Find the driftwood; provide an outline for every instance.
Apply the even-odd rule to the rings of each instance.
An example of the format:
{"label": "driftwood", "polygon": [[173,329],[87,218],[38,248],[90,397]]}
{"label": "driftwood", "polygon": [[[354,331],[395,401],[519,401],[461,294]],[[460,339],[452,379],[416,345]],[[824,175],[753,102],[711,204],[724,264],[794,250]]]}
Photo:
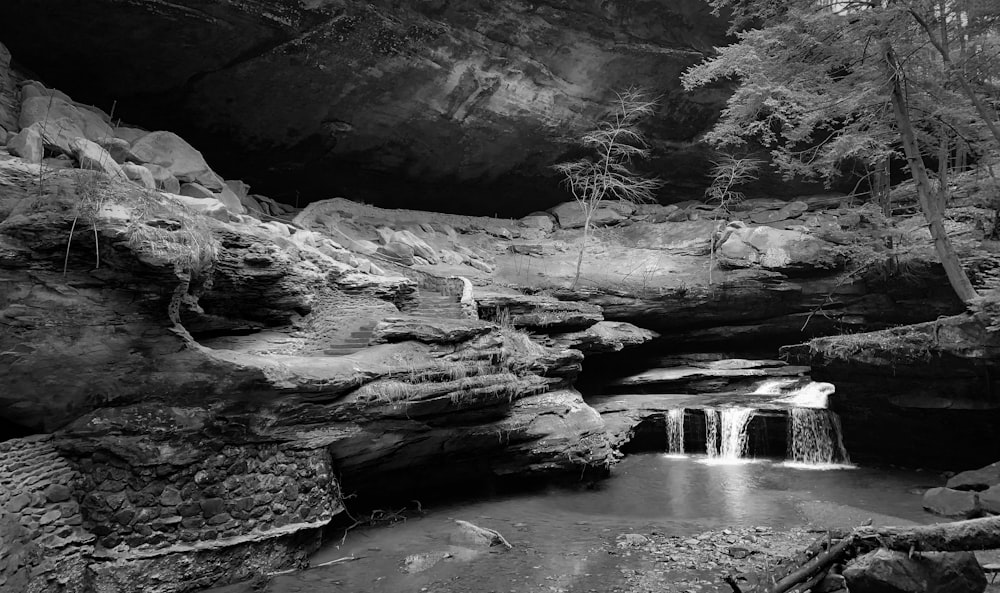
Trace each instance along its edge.
{"label": "driftwood", "polygon": [[833,564],[842,563],[858,555],[879,547],[911,553],[915,551],[940,551],[947,552],[979,550],[1000,548],[1000,516],[954,522],[910,527],[859,527],[849,532],[829,533],[812,544],[788,566],[783,567],[784,575],[773,582],[767,593],[805,592],[818,584]]}

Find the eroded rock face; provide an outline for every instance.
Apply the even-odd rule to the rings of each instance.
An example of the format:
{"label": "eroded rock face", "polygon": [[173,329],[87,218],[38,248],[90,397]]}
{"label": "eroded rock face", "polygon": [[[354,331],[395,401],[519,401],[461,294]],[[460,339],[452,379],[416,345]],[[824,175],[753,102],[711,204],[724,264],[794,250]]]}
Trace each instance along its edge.
{"label": "eroded rock face", "polygon": [[[603,475],[612,457],[599,415],[568,387],[581,369],[579,351],[546,347],[515,330],[472,319],[421,319],[415,324],[388,321],[382,334],[389,342],[350,356],[329,356],[324,351],[363,320],[399,319],[400,309],[412,306],[417,283],[407,277],[373,274],[323,252],[329,240],[302,229],[231,214],[221,221],[186,207],[173,197],[84,170],[49,170],[40,188],[37,167],[17,158],[0,156],[0,318],[11,331],[0,332],[0,410],[4,419],[28,430],[54,432],[40,458],[67,469],[50,505],[48,490],[31,491],[27,500],[0,497],[0,524],[29,522],[31,532],[0,535],[5,550],[17,547],[17,562],[0,566],[0,578],[27,579],[29,592],[63,571],[87,572],[81,590],[183,592],[301,564],[319,540],[321,528],[342,509],[339,475],[358,493],[389,483],[405,491],[433,470],[454,480],[472,468],[485,478],[531,476],[539,474]],[[0,448],[0,480],[20,482],[35,466],[21,464],[21,441]],[[70,517],[81,538],[62,541],[46,531],[59,517]],[[61,567],[35,566],[35,551],[56,549],[69,560]],[[64,262],[68,229],[77,215],[91,227],[73,237],[69,259]]]}
{"label": "eroded rock face", "polygon": [[[18,17],[0,23],[0,36],[28,65],[62,87],[108,109],[115,98],[124,115],[166,113],[149,96],[170,97],[171,110],[187,127],[170,126],[203,146],[215,146],[210,160],[219,166],[257,172],[247,179],[266,193],[290,201],[295,190],[327,197],[335,192],[396,206],[419,201],[427,210],[474,189],[477,200],[453,205],[467,212],[490,213],[520,205],[522,215],[534,209],[523,199],[566,200],[547,166],[559,160],[573,138],[602,115],[615,90],[638,84],[661,96],[661,109],[649,128],[654,141],[689,140],[708,126],[725,97],[718,90],[684,94],[677,80],[678,74],[724,40],[725,21],[709,15],[710,6],[698,0],[646,0],[642,2],[436,2],[358,2],[353,0],[222,2],[135,3],[122,0],[98,0],[84,5],[61,1],[42,9],[34,2],[18,0],[6,8]],[[685,166],[658,167],[680,184],[704,185],[702,155],[676,154]],[[228,140],[225,146],[210,141],[214,135]]]}

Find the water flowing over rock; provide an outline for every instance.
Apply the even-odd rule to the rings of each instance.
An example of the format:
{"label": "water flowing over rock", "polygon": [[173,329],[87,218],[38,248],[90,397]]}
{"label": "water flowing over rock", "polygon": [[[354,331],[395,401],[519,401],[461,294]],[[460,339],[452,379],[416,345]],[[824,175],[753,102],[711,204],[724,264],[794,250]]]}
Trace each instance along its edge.
{"label": "water flowing over rock", "polygon": [[789,460],[795,463],[817,466],[840,464],[849,464],[850,460],[842,441],[840,421],[836,414],[827,410],[821,410],[801,408],[794,408],[789,411]]}

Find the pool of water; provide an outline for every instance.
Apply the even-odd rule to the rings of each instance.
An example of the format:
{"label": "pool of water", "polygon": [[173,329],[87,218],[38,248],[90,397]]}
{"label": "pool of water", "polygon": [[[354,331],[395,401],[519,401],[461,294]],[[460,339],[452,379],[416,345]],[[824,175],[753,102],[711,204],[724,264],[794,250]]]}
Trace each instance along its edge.
{"label": "pool of water", "polygon": [[[611,478],[588,490],[559,488],[425,508],[425,513],[392,526],[351,530],[344,540],[330,543],[313,558],[313,569],[275,577],[264,590],[270,593],[311,592],[462,592],[613,591],[627,569],[628,559],[614,551],[615,537],[628,533],[686,536],[717,529],[759,526],[777,530],[806,526],[818,528],[849,528],[871,519],[876,525],[926,523],[934,520],[920,508],[922,490],[941,482],[936,474],[877,468],[832,469],[821,471],[788,467],[775,460],[732,464],[713,464],[703,457],[679,458],[654,453],[629,456],[615,467]],[[501,532],[515,547],[507,553],[492,549],[471,552],[454,541],[456,518]],[[414,569],[419,563],[429,564],[423,571]]]}

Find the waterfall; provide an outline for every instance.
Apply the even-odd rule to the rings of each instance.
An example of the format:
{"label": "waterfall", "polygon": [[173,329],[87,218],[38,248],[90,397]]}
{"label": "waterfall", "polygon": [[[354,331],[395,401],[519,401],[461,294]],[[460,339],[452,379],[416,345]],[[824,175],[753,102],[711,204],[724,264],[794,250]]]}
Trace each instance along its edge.
{"label": "waterfall", "polygon": [[718,410],[705,409],[706,425],[706,450],[709,457],[727,461],[733,461],[741,458],[747,453],[748,439],[748,426],[756,410],[749,408],[731,407]]}
{"label": "waterfall", "polygon": [[829,395],[835,392],[835,387],[832,383],[818,382],[810,382],[789,394],[788,397],[782,398],[780,401],[796,406],[806,408],[827,408]]}
{"label": "waterfall", "polygon": [[770,379],[761,382],[752,393],[754,395],[781,395],[785,392],[784,388],[799,382],[799,379],[795,378],[782,378],[780,379]]}
{"label": "waterfall", "polygon": [[792,408],[789,412],[788,456],[791,463],[815,466],[825,466],[850,463],[847,452],[843,444],[839,417],[832,411],[806,408]]}
{"label": "waterfall", "polygon": [[685,409],[669,409],[666,419],[667,447],[668,454],[680,455],[684,455],[684,423]]}

